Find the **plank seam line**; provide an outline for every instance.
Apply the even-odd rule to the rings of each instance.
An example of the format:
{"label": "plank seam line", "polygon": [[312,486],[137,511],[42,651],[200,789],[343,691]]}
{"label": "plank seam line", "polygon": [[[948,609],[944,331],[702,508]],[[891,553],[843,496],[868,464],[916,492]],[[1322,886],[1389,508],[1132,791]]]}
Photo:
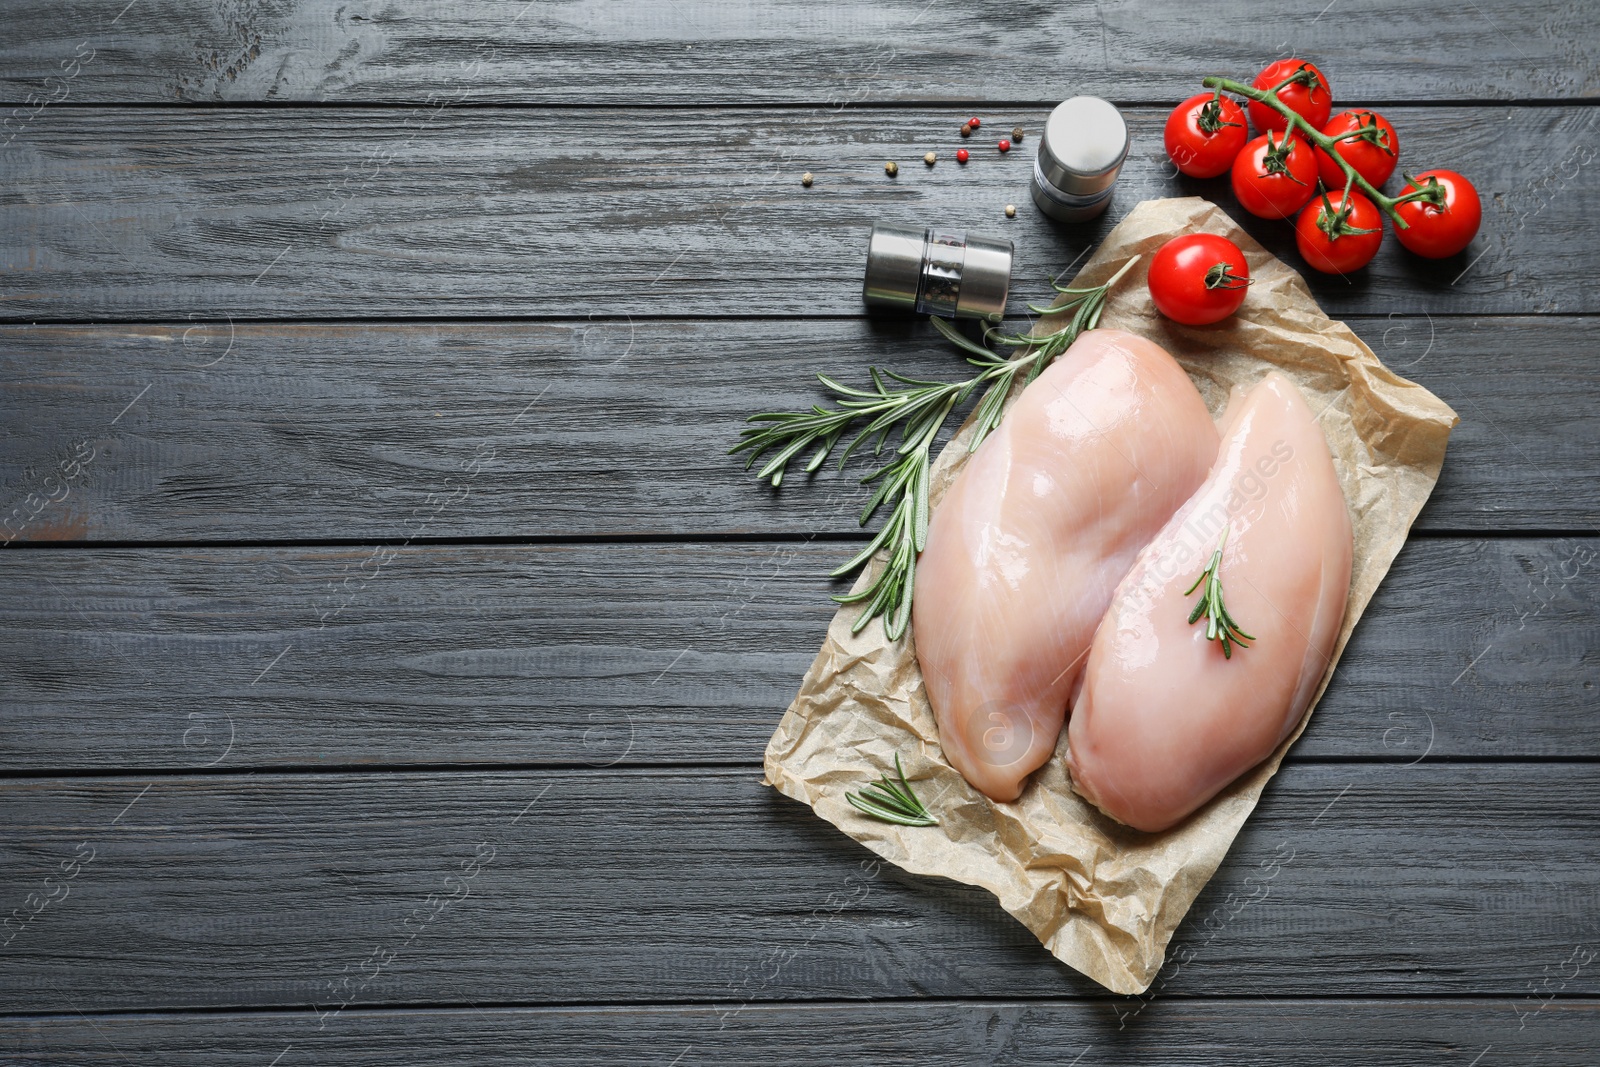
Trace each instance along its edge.
{"label": "plank seam line", "polygon": [[[130,766],[71,768],[0,768],[0,782],[168,779],[260,779],[346,778],[357,780],[379,777],[402,778],[509,777],[530,774],[577,776],[600,779],[620,773],[636,779],[708,776],[731,779],[747,776],[759,781],[763,764],[753,759],[720,761],[690,760],[647,763],[627,762],[602,767],[580,760],[493,763],[483,762],[291,764],[223,767]],[[1600,755],[1511,754],[1502,756],[1460,755],[1429,755],[1426,766],[1498,768],[1523,767],[1600,767]],[[1332,767],[1412,767],[1425,765],[1403,756],[1315,755],[1295,756],[1291,752],[1284,765],[1299,768]]]}
{"label": "plank seam line", "polygon": [[[185,330],[200,326],[268,326],[311,327],[324,325],[384,328],[408,326],[563,325],[575,323],[692,324],[759,323],[880,323],[891,321],[912,326],[918,319],[908,316],[890,320],[864,311],[857,313],[766,314],[762,315],[694,313],[634,315],[528,314],[349,316],[289,317],[265,316],[214,320],[199,318],[181,322],[169,317],[139,318],[90,318],[0,315],[0,329],[21,329],[60,327],[112,330],[143,326]],[[1600,310],[1566,312],[1455,310],[1438,309],[1414,312],[1353,312],[1336,315],[1342,321],[1404,321],[1425,319],[1539,321],[1586,320],[1600,315]],[[1010,315],[1007,320],[1025,321],[1025,315]],[[929,342],[937,339],[929,332]]]}
{"label": "plank seam line", "polygon": [[[277,539],[247,539],[15,540],[0,546],[0,551],[29,553],[114,551],[273,550],[392,547],[419,548],[491,548],[524,547],[769,545],[773,544],[856,543],[871,539],[871,532],[841,531],[799,532],[780,531],[769,533],[728,533],[702,532],[678,534],[664,532],[544,535],[466,535],[457,537],[405,538],[386,536]],[[1408,537],[1415,540],[1472,542],[1557,540],[1600,537],[1600,530],[1583,528],[1479,530],[1414,528]]]}
{"label": "plank seam line", "polygon": [[[444,1013],[497,1011],[507,1013],[556,1014],[576,1011],[619,1014],[643,1011],[718,1011],[740,1005],[741,1012],[792,1011],[851,1008],[869,1009],[886,1004],[929,1007],[973,1005],[1033,1007],[1056,1005],[1064,1007],[1098,1003],[1116,1005],[1140,998],[1094,993],[1076,995],[982,995],[932,997],[890,996],[867,998],[799,998],[787,1000],[726,1000],[502,1001],[409,1001],[344,1008],[342,1015],[386,1016],[429,1012]],[[1266,1001],[1281,1006],[1300,1004],[1310,1007],[1331,1003],[1436,1004],[1481,1004],[1488,1007],[1525,1002],[1527,994],[1438,991],[1429,993],[1342,993],[1278,995],[1255,992],[1212,994],[1162,993],[1163,1000],[1193,1004],[1229,1004]],[[0,1011],[0,1019],[15,1020],[87,1017],[108,1018],[122,1017],[269,1016],[306,1014],[307,1006],[300,1004],[233,1005],[91,1009],[49,1009],[26,1012]],[[1556,1002],[1600,1010],[1600,994],[1550,994]]]}
{"label": "plank seam line", "polygon": [[[695,99],[660,103],[591,103],[578,101],[494,100],[465,101],[446,105],[441,110],[449,112],[598,112],[757,111],[838,110],[837,100],[733,100]],[[398,97],[392,100],[272,100],[195,100],[176,103],[146,100],[62,101],[51,104],[52,111],[166,111],[176,113],[208,111],[411,111],[423,106],[437,106],[426,99]],[[1350,108],[1584,108],[1600,105],[1600,97],[1513,97],[1490,97],[1417,99],[1378,97],[1342,100],[1339,106]],[[1054,99],[992,99],[950,96],[931,96],[901,99],[866,99],[848,102],[848,110],[879,111],[963,110],[975,108],[1048,111],[1061,101]],[[1169,110],[1184,92],[1176,89],[1172,99],[1121,98],[1110,101],[1120,109]],[[0,107],[14,108],[26,106],[25,100],[0,100]],[[31,84],[30,79],[13,75],[2,82]],[[1197,77],[1191,93],[1201,89]]]}

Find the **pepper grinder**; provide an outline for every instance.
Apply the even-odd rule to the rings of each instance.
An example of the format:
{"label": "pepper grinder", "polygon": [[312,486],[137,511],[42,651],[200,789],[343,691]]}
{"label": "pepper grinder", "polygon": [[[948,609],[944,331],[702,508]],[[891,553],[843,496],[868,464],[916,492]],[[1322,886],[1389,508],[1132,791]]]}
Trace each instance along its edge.
{"label": "pepper grinder", "polygon": [[870,237],[863,291],[864,301],[870,305],[903,309],[949,318],[978,318],[997,321],[1004,315],[1015,248],[1009,240],[932,227],[919,229],[875,223]]}
{"label": "pepper grinder", "polygon": [[1033,202],[1048,216],[1062,222],[1080,222],[1096,217],[1109,206],[1116,178],[1129,151],[1130,140],[1126,125],[1117,107],[1099,97],[1077,96],[1060,103],[1048,118],[1036,154],[1031,187]]}

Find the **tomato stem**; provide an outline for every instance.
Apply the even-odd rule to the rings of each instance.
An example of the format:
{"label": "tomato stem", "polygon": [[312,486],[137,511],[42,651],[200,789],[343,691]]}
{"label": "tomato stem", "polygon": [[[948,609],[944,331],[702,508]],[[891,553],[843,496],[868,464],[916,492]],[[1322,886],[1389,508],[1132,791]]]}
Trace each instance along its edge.
{"label": "tomato stem", "polygon": [[1417,201],[1423,201],[1435,206],[1442,206],[1445,200],[1444,191],[1436,176],[1431,175],[1422,182],[1410,175],[1404,175],[1407,181],[1414,186],[1414,190],[1395,199],[1395,204]]}
{"label": "tomato stem", "polygon": [[1321,83],[1316,74],[1309,64],[1302,63],[1295,72],[1268,91],[1275,95],[1282,90],[1296,83],[1305,85],[1308,89],[1314,91]]}
{"label": "tomato stem", "polygon": [[1287,159],[1293,149],[1292,132],[1286,131],[1284,137],[1275,145],[1272,139],[1272,132],[1267,131],[1267,149],[1262,158],[1262,164],[1267,174],[1279,174],[1298,184],[1307,184],[1294,175],[1287,165]]}
{"label": "tomato stem", "polygon": [[1396,210],[1400,204],[1412,201],[1426,201],[1435,205],[1443,205],[1444,191],[1435,181],[1397,198],[1388,197],[1363,178],[1338,150],[1337,141],[1319,131],[1278,97],[1278,91],[1306,75],[1315,78],[1309,71],[1303,69],[1271,90],[1263,90],[1226,78],[1210,76],[1201,80],[1204,87],[1227,92],[1264,104],[1280,112],[1287,119],[1289,131],[1298,130],[1306,140],[1325,151],[1347,175],[1347,189],[1352,184],[1358,187],[1392,218],[1396,226],[1402,230],[1410,227]]}
{"label": "tomato stem", "polygon": [[1208,268],[1204,281],[1205,289],[1238,289],[1247,287],[1251,282],[1250,278],[1232,273],[1233,265],[1224,261],[1219,261]]}
{"label": "tomato stem", "polygon": [[1321,189],[1321,205],[1316,222],[1317,226],[1332,242],[1345,235],[1355,235],[1379,232],[1378,229],[1354,227],[1349,221],[1354,205],[1350,197],[1350,188],[1347,182],[1338,210],[1333,207],[1326,188]]}
{"label": "tomato stem", "polygon": [[1388,132],[1378,125],[1376,114],[1370,112],[1356,112],[1364,117],[1357,129],[1332,138],[1335,143],[1349,141],[1365,141],[1372,144],[1391,157],[1396,153],[1389,143]]}
{"label": "tomato stem", "polygon": [[1221,119],[1221,108],[1222,94],[1219,89],[1213,98],[1201,107],[1197,120],[1198,127],[1205,133],[1214,134],[1223,127],[1231,126],[1238,127],[1241,123],[1225,121]]}

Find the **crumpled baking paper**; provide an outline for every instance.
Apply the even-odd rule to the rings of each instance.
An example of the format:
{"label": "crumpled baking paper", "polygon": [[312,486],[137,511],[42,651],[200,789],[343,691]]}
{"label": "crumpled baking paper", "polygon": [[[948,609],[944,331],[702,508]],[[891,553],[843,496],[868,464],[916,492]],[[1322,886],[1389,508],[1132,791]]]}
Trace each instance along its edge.
{"label": "crumpled baking paper", "polygon": [[[915,874],[940,876],[986,888],[1058,958],[1116,993],[1142,993],[1155,978],[1175,928],[1216,869],[1306,720],[1274,753],[1183,824],[1159,835],[1135,831],[1105,816],[1073,792],[1063,761],[1065,729],[1055,757],[1036,773],[1018,802],[996,803],[975,790],[945,761],[914,653],[914,633],[890,643],[879,620],[852,636],[858,606],[846,605],[835,615],[818,655],[765,751],[766,783],[797,800],[885,859]],[[1078,275],[1074,285],[1100,285],[1135,252],[1143,257],[1110,296],[1100,324],[1125,329],[1161,344],[1183,364],[1216,417],[1234,384],[1249,385],[1275,367],[1293,380],[1321,419],[1354,521],[1354,567],[1347,611],[1320,695],[1353,629],[1437,481],[1455,413],[1431,392],[1390,372],[1349,328],[1322,313],[1300,276],[1257,244],[1220,209],[1199,197],[1141,202],[1117,225]],[[1244,250],[1254,282],[1241,311],[1226,323],[1190,329],[1161,318],[1148,297],[1146,275],[1151,256],[1168,238],[1193,231],[1225,235]],[[908,828],[869,819],[848,805],[844,797],[892,771],[897,752],[918,795],[941,820],[938,827]],[[970,419],[935,461],[931,494],[934,507],[968,455]],[[1037,333],[1060,328],[1047,317],[1033,327]]]}

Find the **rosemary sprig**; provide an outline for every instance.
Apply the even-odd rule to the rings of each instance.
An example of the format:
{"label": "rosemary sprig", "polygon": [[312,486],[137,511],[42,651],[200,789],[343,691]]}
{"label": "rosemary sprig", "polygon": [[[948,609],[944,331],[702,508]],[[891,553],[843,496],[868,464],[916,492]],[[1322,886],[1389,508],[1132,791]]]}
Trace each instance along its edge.
{"label": "rosemary sprig", "polygon": [[935,421],[929,421],[916,437],[902,445],[899,456],[862,481],[879,483],[859,519],[863,527],[886,500],[893,499],[890,515],[882,528],[859,553],[830,573],[830,577],[842,577],[867,564],[880,548],[889,547],[888,561],[874,579],[858,591],[832,597],[837,603],[850,604],[865,602],[866,606],[853,625],[852,633],[860,632],[872,618],[885,615],[885,632],[892,641],[901,637],[909,622],[914,585],[916,557],[925,546],[929,515],[928,491],[932,444],[939,428],[954,401],[952,397]]}
{"label": "rosemary sprig", "polygon": [[[927,381],[869,367],[872,389],[858,389],[821,374],[817,377],[837,398],[836,407],[813,406],[809,411],[754,414],[731,453],[748,452],[746,470],[768,451],[777,450],[757,474],[779,487],[790,460],[811,449],[803,469],[809,474],[822,466],[846,432],[865,422],[837,459],[841,468],[855,451],[870,442],[873,455],[881,455],[897,425],[901,439],[894,458],[861,481],[878,484],[859,519],[863,527],[886,502],[890,507],[889,519],[864,549],[834,571],[832,577],[844,576],[867,564],[880,549],[889,549],[886,565],[864,589],[832,598],[841,603],[865,603],[852,631],[859,632],[875,617],[885,616],[885,632],[892,641],[902,636],[910,620],[916,558],[925,545],[929,514],[928,487],[933,445],[950,412],[983,387],[968,451],[974,451],[1000,423],[1006,398],[1020,379],[1025,386],[1085,331],[1096,327],[1110,291],[1140,257],[1134,256],[1101,286],[1074,288],[1051,284],[1065,299],[1053,306],[1029,305],[1030,310],[1049,316],[1072,312],[1065,328],[1039,335],[1005,333],[993,327],[984,329],[984,345],[974,342],[944,320],[932,318],[933,327],[964,352],[976,372],[962,382]],[[988,343],[1012,350],[1007,355],[993,350]]]}
{"label": "rosemary sprig", "polygon": [[[763,454],[774,447],[780,450],[758,471],[758,476],[780,487],[788,462],[815,443],[819,446],[803,468],[808,474],[820,468],[847,428],[862,418],[871,420],[839,457],[840,467],[859,446],[876,434],[875,453],[881,452],[894,425],[904,423],[903,438],[912,437],[930,418],[941,421],[952,405],[964,400],[980,379],[959,383],[922,381],[872,367],[868,369],[874,386],[869,390],[854,388],[820,373],[817,378],[840,399],[836,410],[814,405],[809,412],[770,412],[751,416],[747,422],[763,424],[742,431],[740,441],[729,453],[750,450],[746,470]],[[902,384],[906,388],[891,388],[886,379]]]}
{"label": "rosemary sprig", "polygon": [[894,758],[898,785],[885,774],[881,775],[880,781],[869,785],[858,793],[846,793],[847,802],[866,815],[884,821],[907,826],[938,826],[938,820],[931,815],[907,782],[897,753]]}
{"label": "rosemary sprig", "polygon": [[1218,544],[1205,570],[1185,592],[1186,597],[1205,582],[1205,589],[1188,619],[1190,625],[1199,620],[1203,614],[1207,616],[1206,636],[1208,640],[1219,640],[1226,659],[1231,659],[1231,645],[1236,644],[1242,648],[1250,647],[1247,642],[1256,639],[1239,628],[1225,606],[1220,575],[1221,558],[1230,530],[1225,526]]}

